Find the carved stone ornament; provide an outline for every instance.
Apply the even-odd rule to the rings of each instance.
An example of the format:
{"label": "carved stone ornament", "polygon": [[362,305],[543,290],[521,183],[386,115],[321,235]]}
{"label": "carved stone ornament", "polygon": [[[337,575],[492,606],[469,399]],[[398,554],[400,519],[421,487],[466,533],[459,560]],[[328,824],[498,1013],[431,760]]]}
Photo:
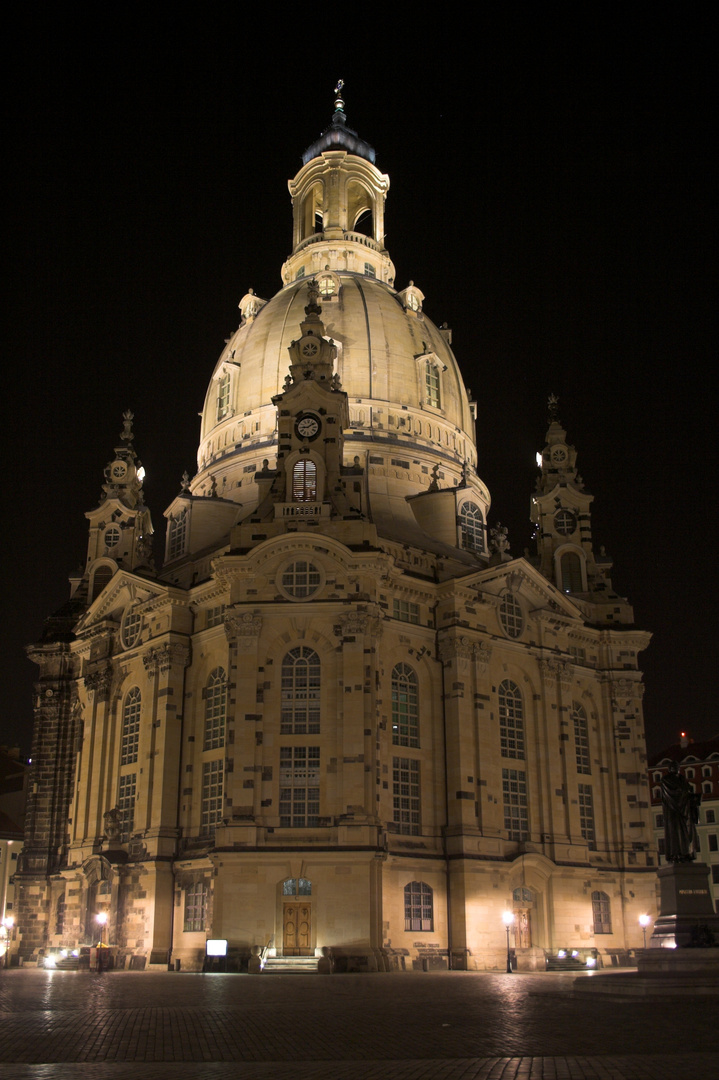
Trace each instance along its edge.
{"label": "carved stone ornament", "polygon": [[492,654],[492,647],[486,642],[477,642],[475,646],[474,662],[479,674],[486,674]]}
{"label": "carved stone ornament", "polygon": [[374,637],[380,637],[382,629],[379,616],[360,611],[351,611],[339,617],[339,636],[346,637],[358,636],[368,634]]}
{"label": "carved stone ornament", "polygon": [[610,675],[609,682],[613,704],[616,708],[621,700],[628,701],[643,698],[645,688],[643,683],[621,677],[613,679]]}
{"label": "carved stone ornament", "polygon": [[153,648],[143,655],[143,663],[149,678],[154,678],[157,672],[167,673],[172,666],[186,667],[189,663],[191,654],[190,645],[177,643],[163,645],[157,648]]}
{"label": "carved stone ornament", "polygon": [[112,668],[108,666],[85,675],[85,685],[88,692],[94,694],[97,701],[106,701],[109,699],[112,681]]}
{"label": "carved stone ornament", "polygon": [[491,646],[485,642],[475,642],[465,636],[461,637],[446,637],[439,643],[439,658],[444,663],[449,663],[455,659],[474,662],[477,666],[479,673],[484,673],[491,658],[492,650]]}
{"label": "carved stone ornament", "polygon": [[262,629],[262,616],[246,612],[241,614],[235,613],[226,614],[224,620],[224,626],[227,639],[230,643],[235,645],[239,652],[247,652],[255,648]]}
{"label": "carved stone ornament", "polygon": [[107,811],[103,814],[105,836],[107,840],[116,840],[120,837],[122,821],[119,809],[115,807]]}
{"label": "carved stone ornament", "polygon": [[573,666],[570,662],[553,659],[544,659],[539,661],[539,667],[540,671],[547,679],[556,678],[559,682],[561,689],[566,692],[571,688],[573,681]]}

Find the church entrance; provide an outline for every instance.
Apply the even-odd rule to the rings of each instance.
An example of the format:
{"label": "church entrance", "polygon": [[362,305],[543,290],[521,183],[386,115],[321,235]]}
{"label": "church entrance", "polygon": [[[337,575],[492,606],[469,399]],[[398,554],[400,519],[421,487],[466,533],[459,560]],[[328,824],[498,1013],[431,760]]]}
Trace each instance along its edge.
{"label": "church entrance", "polygon": [[282,950],[284,956],[302,956],[313,955],[311,915],[311,884],[307,878],[287,879],[283,884],[283,945]]}
{"label": "church entrance", "polygon": [[294,956],[311,955],[315,951],[310,947],[311,937],[311,906],[305,902],[284,903],[283,923],[283,956]]}

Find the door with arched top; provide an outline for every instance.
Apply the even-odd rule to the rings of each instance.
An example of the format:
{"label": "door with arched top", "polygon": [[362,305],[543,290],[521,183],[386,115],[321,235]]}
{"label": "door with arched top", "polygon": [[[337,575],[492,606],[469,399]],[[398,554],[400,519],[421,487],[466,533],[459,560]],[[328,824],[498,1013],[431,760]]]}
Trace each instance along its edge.
{"label": "door with arched top", "polygon": [[283,955],[288,956],[312,955],[314,951],[312,946],[311,899],[311,882],[305,878],[290,878],[283,883]]}

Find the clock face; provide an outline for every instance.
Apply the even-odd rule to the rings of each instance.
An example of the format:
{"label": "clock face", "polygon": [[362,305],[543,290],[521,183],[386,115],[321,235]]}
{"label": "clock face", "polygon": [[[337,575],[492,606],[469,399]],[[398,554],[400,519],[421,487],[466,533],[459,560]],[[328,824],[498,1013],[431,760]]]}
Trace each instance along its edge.
{"label": "clock face", "polygon": [[567,457],[567,450],[562,446],[555,446],[551,452],[551,459],[553,463],[560,464],[566,461]]}
{"label": "clock face", "polygon": [[309,439],[313,439],[318,435],[320,428],[320,422],[315,416],[309,414],[299,417],[296,426],[296,430],[299,437]]}
{"label": "clock face", "polygon": [[308,341],[303,344],[301,348],[302,355],[309,358],[313,358],[318,354],[319,348],[318,344],[316,342]]}
{"label": "clock face", "polygon": [[111,474],[113,479],[118,480],[124,478],[127,472],[127,466],[121,461],[115,461],[111,468]]}

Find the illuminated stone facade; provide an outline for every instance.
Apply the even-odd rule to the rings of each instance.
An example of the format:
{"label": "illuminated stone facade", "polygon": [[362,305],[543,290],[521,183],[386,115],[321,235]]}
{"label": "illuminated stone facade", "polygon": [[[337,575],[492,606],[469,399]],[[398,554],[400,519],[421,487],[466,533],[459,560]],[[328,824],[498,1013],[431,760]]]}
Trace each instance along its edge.
{"label": "illuminated stone facade", "polygon": [[150,529],[129,414],[106,478],[103,502],[91,512],[88,557],[70,600],[29,653],[41,669],[36,696],[35,777],[20,881],[22,950],[28,958],[48,947],[73,947],[97,937],[95,915],[108,912],[108,936],[124,966],[201,968],[207,938],[227,939],[231,966],[246,967],[254,946],[282,955],[315,955],[328,948],[336,970],[385,970],[423,965],[483,969],[505,964],[503,911],[516,912],[513,940],[520,968],[544,967],[544,953],[566,945],[621,956],[641,942],[638,914],[653,909],[654,881],[638,655],[650,638],[634,628],[631,607],[612,591],[609,559],[593,550],[589,496],[576,472],[576,458],[553,406],[532,509],[538,540],[537,558],[511,558],[502,529],[486,530],[491,496],[477,473],[474,402],[465,387],[447,328],[438,329],[423,312],[424,295],[413,283],[396,292],[393,265],[384,244],[384,204],[390,181],[374,165],[374,150],[348,129],[340,98],[332,122],[290,185],[294,211],[294,247],[282,270],[283,288],[268,302],[249,291],[240,301],[241,321],[212,374],[201,420],[198,470],[169,506],[165,558],[161,573],[150,564]]}

